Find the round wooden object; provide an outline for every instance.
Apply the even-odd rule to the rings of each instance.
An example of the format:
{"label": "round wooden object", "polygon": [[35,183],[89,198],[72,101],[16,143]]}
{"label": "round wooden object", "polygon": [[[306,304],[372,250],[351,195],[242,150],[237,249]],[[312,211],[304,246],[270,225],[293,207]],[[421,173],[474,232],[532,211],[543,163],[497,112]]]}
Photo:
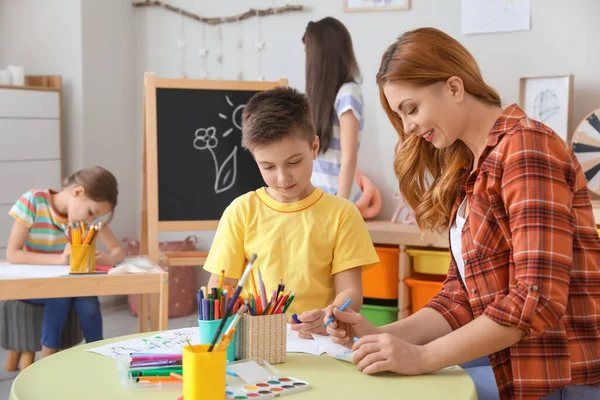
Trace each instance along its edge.
{"label": "round wooden object", "polygon": [[587,179],[590,191],[600,195],[600,109],[597,109],[586,117],[578,126],[573,136],[572,143],[572,147],[581,165]]}

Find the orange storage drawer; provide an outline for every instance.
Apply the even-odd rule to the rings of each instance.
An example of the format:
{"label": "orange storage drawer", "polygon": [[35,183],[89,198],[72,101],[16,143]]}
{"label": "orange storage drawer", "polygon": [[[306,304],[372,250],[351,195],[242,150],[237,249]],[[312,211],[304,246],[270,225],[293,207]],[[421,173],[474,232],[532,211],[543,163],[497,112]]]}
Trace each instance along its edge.
{"label": "orange storage drawer", "polygon": [[362,278],[363,280],[363,297],[367,298],[392,300],[398,298],[399,268],[399,261],[400,249],[396,246],[375,245],[375,248],[380,261],[378,264],[363,272]]}
{"label": "orange storage drawer", "polygon": [[404,281],[411,289],[411,305],[412,313],[414,313],[425,306],[431,298],[440,292],[445,278],[443,277],[438,278],[432,277],[412,276],[414,277],[405,278]]}

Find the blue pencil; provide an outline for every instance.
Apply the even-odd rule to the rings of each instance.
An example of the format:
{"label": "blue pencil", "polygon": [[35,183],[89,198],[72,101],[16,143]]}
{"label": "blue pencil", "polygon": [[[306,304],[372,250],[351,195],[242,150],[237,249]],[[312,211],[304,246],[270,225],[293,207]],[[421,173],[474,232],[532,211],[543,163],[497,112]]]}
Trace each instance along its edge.
{"label": "blue pencil", "polygon": [[356,342],[360,339],[358,337],[354,337],[353,340],[353,342]]}
{"label": "blue pencil", "polygon": [[[339,309],[340,311],[344,311],[351,303],[352,302],[352,298],[349,298]],[[325,323],[324,325],[325,327],[329,325],[330,323],[334,321],[335,317],[332,315]]]}

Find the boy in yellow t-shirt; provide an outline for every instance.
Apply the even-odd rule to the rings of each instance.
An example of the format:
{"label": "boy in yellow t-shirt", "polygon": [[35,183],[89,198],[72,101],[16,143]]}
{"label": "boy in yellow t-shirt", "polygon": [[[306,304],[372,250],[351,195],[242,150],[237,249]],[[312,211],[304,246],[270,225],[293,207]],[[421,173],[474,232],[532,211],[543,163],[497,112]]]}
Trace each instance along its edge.
{"label": "boy in yellow t-shirt", "polygon": [[313,161],[318,155],[319,139],[315,134],[308,101],[304,95],[292,88],[280,87],[254,95],[244,109],[242,124],[242,145],[253,154],[267,187],[242,195],[231,203],[222,216],[204,269],[212,273],[208,284],[210,288],[218,286],[221,271],[225,270],[225,285],[235,285],[252,253],[258,254],[255,265],[259,266],[268,294],[283,280],[287,290],[295,291],[295,299],[287,311],[288,315],[296,313],[301,323],[292,326],[303,337],[309,337],[310,333],[326,333],[323,322],[327,305],[333,304],[339,307],[352,297],[351,308],[359,312],[362,305],[362,269],[377,264],[378,258],[363,219],[355,205],[347,200],[324,192],[311,184]]}

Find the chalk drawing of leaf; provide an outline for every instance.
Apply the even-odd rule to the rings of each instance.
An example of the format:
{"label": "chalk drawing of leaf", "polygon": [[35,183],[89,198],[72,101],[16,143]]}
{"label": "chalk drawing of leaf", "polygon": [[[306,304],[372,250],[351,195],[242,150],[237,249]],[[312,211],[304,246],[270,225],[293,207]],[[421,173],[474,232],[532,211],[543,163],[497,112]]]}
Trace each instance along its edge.
{"label": "chalk drawing of leaf", "polygon": [[237,170],[237,145],[228,157],[224,161],[218,169],[216,178],[215,183],[215,193],[220,193],[224,191],[229,190],[234,184],[236,180]]}

